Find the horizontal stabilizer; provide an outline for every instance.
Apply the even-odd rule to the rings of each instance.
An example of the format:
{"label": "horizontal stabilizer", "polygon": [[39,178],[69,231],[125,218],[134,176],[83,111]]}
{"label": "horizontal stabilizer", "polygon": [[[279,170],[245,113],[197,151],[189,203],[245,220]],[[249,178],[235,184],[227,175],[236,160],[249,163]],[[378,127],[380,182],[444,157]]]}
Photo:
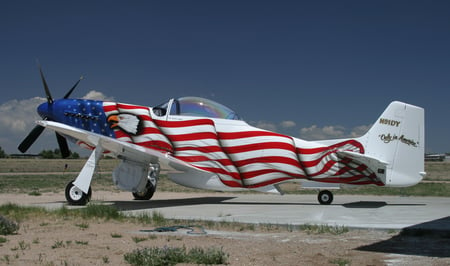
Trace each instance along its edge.
{"label": "horizontal stabilizer", "polygon": [[348,157],[365,165],[374,172],[375,172],[384,184],[386,184],[386,169],[388,165],[388,163],[371,156],[364,154],[359,153],[350,151],[338,151],[337,154],[343,156]]}

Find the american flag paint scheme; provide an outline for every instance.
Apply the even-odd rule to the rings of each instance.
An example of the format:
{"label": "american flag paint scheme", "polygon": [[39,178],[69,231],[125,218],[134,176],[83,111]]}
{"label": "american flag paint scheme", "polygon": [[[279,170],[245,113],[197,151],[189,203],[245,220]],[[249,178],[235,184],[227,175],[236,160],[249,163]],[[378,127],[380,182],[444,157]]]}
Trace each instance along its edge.
{"label": "american flag paint scheme", "polygon": [[[98,162],[105,152],[120,159],[120,163],[113,172],[113,181],[119,188],[130,191],[136,199],[150,199],[155,191],[160,170],[165,168],[171,181],[190,187],[226,191],[233,191],[249,189],[268,192],[282,192],[278,185],[285,182],[298,182],[305,186],[324,184],[337,187],[341,186],[372,185],[388,187],[402,187],[416,185],[424,176],[424,110],[419,107],[397,101],[391,103],[364,136],[355,138],[313,141],[307,141],[250,126],[228,107],[207,99],[196,97],[185,97],[173,99],[154,107],[149,107],[106,101],[68,98],[79,81],[74,86],[62,99],[53,100],[41,71],[47,102],[40,105],[37,110],[42,118],[19,146],[19,151],[26,152],[46,127],[54,130],[63,156],[70,155],[66,139],[73,141],[81,146],[92,150],[90,157],[76,179],[66,185],[66,199],[71,204],[84,205],[89,201],[91,194],[90,184]],[[320,204],[331,204],[333,197],[329,190],[321,190],[318,197]]]}
{"label": "american flag paint scheme", "polygon": [[[365,165],[345,156],[339,155],[338,151],[348,151],[364,153],[363,145],[355,140],[347,140],[328,146],[316,144],[300,146],[302,142],[291,137],[255,128],[249,126],[247,131],[220,131],[215,125],[214,119],[198,119],[194,118],[182,121],[166,121],[152,118],[150,109],[146,107],[112,102],[103,102],[103,109],[106,117],[128,115],[118,120],[119,126],[114,127],[114,135],[118,140],[132,143],[149,148],[169,153],[173,156],[203,170],[216,173],[225,186],[254,188],[278,183],[298,178],[309,179],[319,179],[323,182],[358,184],[369,184],[384,185],[374,172]],[[136,133],[132,133],[120,126],[133,118],[139,120],[139,129]],[[102,127],[101,132],[109,132]]]}

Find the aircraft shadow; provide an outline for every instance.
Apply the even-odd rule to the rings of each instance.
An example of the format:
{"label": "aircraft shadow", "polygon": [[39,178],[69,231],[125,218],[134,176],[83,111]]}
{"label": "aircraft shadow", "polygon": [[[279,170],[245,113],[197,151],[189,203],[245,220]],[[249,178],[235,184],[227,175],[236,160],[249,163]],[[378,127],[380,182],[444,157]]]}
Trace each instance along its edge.
{"label": "aircraft shadow", "polygon": [[[251,205],[256,206],[261,205],[284,206],[288,205],[295,206],[315,206],[322,207],[319,203],[289,202],[260,202],[238,201],[228,201],[237,198],[232,196],[220,197],[222,196],[213,197],[208,197],[185,198],[177,199],[156,200],[144,201],[138,201],[134,200],[126,201],[111,201],[112,205],[118,209],[124,211],[132,210],[151,209],[169,207],[174,207],[196,205],[207,204],[214,205],[212,204],[233,205]],[[389,204],[385,202],[371,201],[359,201],[361,202],[356,202],[341,204],[333,204],[327,206],[342,206],[346,208],[381,208],[387,206],[421,206],[426,204]]]}
{"label": "aircraft shadow", "polygon": [[356,250],[398,254],[437,257],[445,258],[450,257],[450,216],[447,217],[404,228],[400,233],[387,240],[382,241],[369,245],[356,248]]}
{"label": "aircraft shadow", "polygon": [[343,207],[348,208],[379,208],[387,206],[424,206],[427,204],[413,204],[415,203],[409,204],[389,204],[383,201],[361,201],[357,202],[354,202],[342,204]]}
{"label": "aircraft shadow", "polygon": [[161,200],[139,201],[132,200],[128,201],[111,201],[112,205],[122,211],[134,210],[149,209],[168,207],[173,207],[195,205],[207,204],[211,205],[213,204],[230,205],[253,205],[255,206],[260,205],[287,206],[285,205],[306,206],[322,206],[318,203],[286,202],[260,202],[238,201],[227,201],[237,197],[198,197],[196,198],[189,198],[175,199]]}
{"label": "aircraft shadow", "polygon": [[236,197],[199,197],[195,198],[191,198],[173,199],[161,200],[139,201],[135,200],[125,201],[112,201],[113,205],[118,209],[122,211],[134,210],[149,209],[161,208],[168,207],[174,207],[194,205],[209,204],[223,204],[227,200],[232,199]]}

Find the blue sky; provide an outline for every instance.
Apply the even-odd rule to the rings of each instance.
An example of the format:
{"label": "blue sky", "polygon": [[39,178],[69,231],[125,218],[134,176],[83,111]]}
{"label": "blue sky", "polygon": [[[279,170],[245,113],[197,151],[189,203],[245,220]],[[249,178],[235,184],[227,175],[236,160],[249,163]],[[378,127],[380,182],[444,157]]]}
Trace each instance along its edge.
{"label": "blue sky", "polygon": [[[96,91],[98,96],[122,102],[151,106],[156,105],[170,98],[188,95],[206,97],[222,103],[232,108],[251,124],[309,140],[325,138],[346,137],[360,133],[369,127],[391,101],[398,100],[424,107],[426,112],[426,152],[450,152],[450,125],[447,118],[450,113],[450,3],[446,1],[19,1],[4,1],[0,5],[0,87],[2,94],[0,101],[0,145],[9,153],[17,153],[15,147],[33,126],[35,106],[44,93],[36,65],[37,57],[41,63],[54,98],[62,97],[82,74],[85,78],[72,96],[83,97]],[[50,133],[46,133],[29,152],[38,152],[44,148],[53,148],[58,146]]]}

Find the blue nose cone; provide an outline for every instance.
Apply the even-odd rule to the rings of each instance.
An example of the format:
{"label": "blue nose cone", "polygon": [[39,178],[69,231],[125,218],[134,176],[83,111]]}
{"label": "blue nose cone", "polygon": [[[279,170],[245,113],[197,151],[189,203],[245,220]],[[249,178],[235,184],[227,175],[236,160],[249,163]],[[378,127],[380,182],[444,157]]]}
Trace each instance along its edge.
{"label": "blue nose cone", "polygon": [[47,102],[40,104],[37,109],[37,111],[40,117],[44,119],[49,118],[50,116],[50,106],[48,102]]}

